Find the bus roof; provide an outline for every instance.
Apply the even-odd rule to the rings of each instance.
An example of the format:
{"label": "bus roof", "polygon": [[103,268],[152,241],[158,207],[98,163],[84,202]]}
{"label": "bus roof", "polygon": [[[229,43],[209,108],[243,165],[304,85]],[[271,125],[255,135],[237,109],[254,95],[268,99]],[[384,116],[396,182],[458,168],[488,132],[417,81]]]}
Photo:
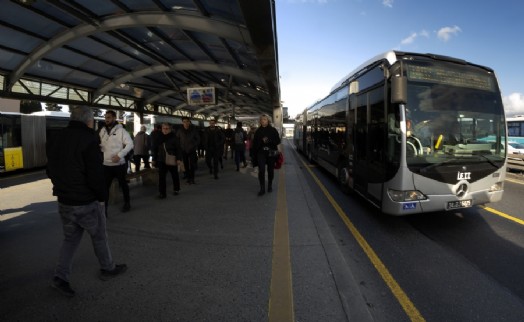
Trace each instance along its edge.
{"label": "bus roof", "polygon": [[40,112],[34,112],[30,114],[32,115],[43,116],[47,116],[64,117],[70,117],[70,113],[66,112],[58,111],[38,111]]}
{"label": "bus roof", "polygon": [[337,89],[345,82],[355,75],[365,70],[369,66],[381,61],[387,60],[390,66],[400,59],[400,57],[405,56],[415,56],[444,61],[452,62],[460,64],[476,66],[484,69],[488,71],[493,72],[491,68],[484,66],[476,64],[471,63],[465,60],[443,55],[434,54],[430,53],[420,53],[408,52],[396,51],[392,50],[378,55],[365,62],[359,66],[333,86],[330,93],[331,93]]}
{"label": "bus roof", "polygon": [[488,67],[476,64],[471,63],[465,60],[459,59],[453,57],[435,54],[428,53],[424,53],[404,52],[400,51],[390,50],[374,57],[368,60],[360,65],[344,77],[332,87],[330,91],[326,97],[319,99],[311,105],[307,107],[304,111],[308,111],[312,108],[318,103],[338,89],[346,82],[355,75],[360,73],[370,66],[380,61],[387,61],[390,66],[397,62],[401,56],[414,56],[425,57],[431,59],[436,59],[440,60],[453,62],[461,64],[466,64],[479,67],[494,73],[492,69]]}
{"label": "bus roof", "polygon": [[383,53],[376,56],[370,59],[359,66],[352,71],[344,77],[332,87],[330,93],[337,89],[353,75],[359,72],[369,66],[378,61],[384,60],[388,60],[389,64],[391,65],[397,61],[397,56],[396,51],[389,51],[384,53]]}
{"label": "bus roof", "polygon": [[505,120],[508,121],[523,121],[524,123],[524,115],[514,115],[516,116],[509,117]]}

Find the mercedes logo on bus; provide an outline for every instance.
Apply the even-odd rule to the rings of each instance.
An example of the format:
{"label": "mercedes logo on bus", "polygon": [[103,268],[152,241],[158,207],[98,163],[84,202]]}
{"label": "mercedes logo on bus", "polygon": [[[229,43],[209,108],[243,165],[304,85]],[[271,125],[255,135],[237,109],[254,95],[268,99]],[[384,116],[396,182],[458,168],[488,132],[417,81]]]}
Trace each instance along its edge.
{"label": "mercedes logo on bus", "polygon": [[456,191],[456,196],[460,198],[464,196],[466,193],[468,188],[466,184],[462,184],[460,185],[459,185]]}

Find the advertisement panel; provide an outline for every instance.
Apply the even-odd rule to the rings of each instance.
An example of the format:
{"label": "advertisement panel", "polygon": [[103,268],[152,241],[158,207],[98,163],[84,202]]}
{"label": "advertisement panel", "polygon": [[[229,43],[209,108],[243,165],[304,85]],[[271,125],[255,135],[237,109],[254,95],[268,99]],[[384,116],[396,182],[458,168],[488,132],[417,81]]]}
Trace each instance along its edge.
{"label": "advertisement panel", "polygon": [[189,105],[216,105],[215,91],[215,87],[199,87],[197,88],[187,88],[187,99]]}

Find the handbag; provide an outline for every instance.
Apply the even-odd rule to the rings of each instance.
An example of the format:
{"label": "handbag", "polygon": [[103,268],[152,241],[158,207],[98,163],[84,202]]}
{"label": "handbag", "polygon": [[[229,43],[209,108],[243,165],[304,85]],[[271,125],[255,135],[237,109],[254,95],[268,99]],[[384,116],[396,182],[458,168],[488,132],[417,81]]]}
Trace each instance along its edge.
{"label": "handbag", "polygon": [[279,154],[275,162],[274,169],[280,169],[282,166],[284,162],[284,158],[283,153],[279,153]]}
{"label": "handbag", "polygon": [[165,154],[165,164],[171,166],[176,166],[177,164],[176,156],[174,155],[170,155],[167,151],[164,142],[163,148],[164,146]]}

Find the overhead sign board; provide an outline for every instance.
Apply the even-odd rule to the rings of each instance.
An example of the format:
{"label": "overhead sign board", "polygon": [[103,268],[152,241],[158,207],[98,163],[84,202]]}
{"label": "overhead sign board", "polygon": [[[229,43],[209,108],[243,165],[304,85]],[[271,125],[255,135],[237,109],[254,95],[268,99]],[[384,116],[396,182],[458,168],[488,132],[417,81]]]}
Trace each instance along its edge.
{"label": "overhead sign board", "polygon": [[189,105],[216,105],[215,88],[213,87],[199,87],[197,88],[187,88],[187,97]]}

